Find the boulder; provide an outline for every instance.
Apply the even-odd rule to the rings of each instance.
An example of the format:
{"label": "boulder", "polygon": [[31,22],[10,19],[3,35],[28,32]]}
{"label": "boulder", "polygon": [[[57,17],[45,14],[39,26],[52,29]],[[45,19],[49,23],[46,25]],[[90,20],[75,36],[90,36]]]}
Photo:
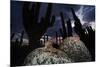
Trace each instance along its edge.
{"label": "boulder", "polygon": [[32,51],[26,58],[24,62],[24,65],[28,65],[26,66],[33,65],[42,65],[47,64],[45,65],[50,64],[61,64],[66,63],[81,62],[87,62],[91,61],[91,56],[88,50],[85,45],[79,38],[80,37],[68,37],[63,40],[62,44],[60,44],[58,49],[54,47],[53,48],[54,42],[51,40],[45,43],[45,47],[38,48]]}
{"label": "boulder", "polygon": [[45,50],[44,46],[43,48],[39,48],[32,51],[26,58],[24,62],[24,65],[30,66],[31,65],[38,65],[47,64],[45,65],[50,64],[56,64],[69,63],[74,62],[69,58],[68,58],[67,54],[59,50],[55,49],[53,50],[52,48],[52,51],[48,50]]}
{"label": "boulder", "polygon": [[70,59],[74,61],[75,62],[86,62],[91,61],[91,56],[88,49],[86,48],[85,44],[81,41],[79,37],[68,37],[64,39],[62,44],[60,45],[60,49],[66,53]]}

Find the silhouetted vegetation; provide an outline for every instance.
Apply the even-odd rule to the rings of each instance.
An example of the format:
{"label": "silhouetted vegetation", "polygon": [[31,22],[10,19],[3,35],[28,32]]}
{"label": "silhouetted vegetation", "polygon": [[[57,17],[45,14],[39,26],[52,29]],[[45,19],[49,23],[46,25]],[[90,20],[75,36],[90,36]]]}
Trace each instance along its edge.
{"label": "silhouetted vegetation", "polygon": [[60,14],[62,23],[62,29],[60,29],[60,31],[63,36],[62,35],[63,39],[68,36],[67,35],[65,24],[64,19],[62,11]]}
{"label": "silhouetted vegetation", "polygon": [[[24,46],[21,46],[21,45],[23,41],[22,41],[24,33],[23,31],[20,39],[20,43],[17,38],[16,40],[13,44],[13,42],[10,43],[12,44],[11,47],[11,65],[21,65],[25,58],[28,53],[34,49],[39,48],[37,47],[41,47],[40,43],[39,39],[40,41],[41,36],[45,33],[47,29],[53,25],[55,21],[55,16],[51,16],[52,9],[52,5],[50,2],[48,5],[46,13],[44,17],[42,17],[40,22],[38,22],[39,18],[38,20],[39,16],[39,13],[41,5],[41,3],[37,2],[39,3],[35,3],[33,4],[29,2],[24,2],[23,7],[23,22],[24,28],[28,36],[29,41],[29,45],[28,47]],[[32,5],[31,9],[29,9],[30,4],[32,4]],[[14,37],[14,34],[12,34],[11,39]]]}
{"label": "silhouetted vegetation", "polygon": [[70,19],[66,21],[67,27],[67,29],[65,25],[65,20],[63,16],[63,15],[62,11],[60,14],[62,23],[62,29],[60,29],[60,32],[63,38],[64,40],[64,38],[72,36],[72,31],[71,20]]}
{"label": "silhouetted vegetation", "polygon": [[[41,17],[40,23],[38,20],[39,20],[39,13],[41,5],[42,4],[38,2],[36,3],[24,2],[23,5],[23,24],[25,31],[26,32],[28,37],[29,43],[29,45],[27,46],[23,45],[22,47],[24,32],[24,31],[22,31],[20,39],[16,39],[13,43],[12,39],[14,38],[15,34],[16,33],[12,33],[11,38],[11,66],[15,66],[18,65],[16,66],[22,65],[26,56],[33,50],[37,48],[42,47],[41,43],[42,44],[42,42],[40,40],[41,36],[42,37],[49,27],[52,27],[55,21],[55,17],[53,14],[53,16],[51,15],[52,11],[52,4],[50,3],[48,3],[48,6],[44,17]],[[71,10],[73,15],[75,27],[74,26],[74,30],[77,34],[78,36],[79,34],[80,39],[84,42],[86,47],[87,47],[90,52],[92,56],[92,61],[96,60],[95,59],[95,31],[90,27],[83,28],[79,18],[76,15],[74,10],[72,8]],[[60,16],[61,16],[62,28],[59,29],[59,30],[61,34],[61,35],[63,38],[64,40],[67,37],[73,36],[73,32],[72,31],[73,29],[71,25],[71,21],[69,18],[65,23],[65,19],[62,12],[61,11]],[[56,36],[56,42],[58,45],[58,41],[61,42],[60,39],[58,39],[59,36],[57,32],[55,32]],[[46,39],[44,35],[44,44],[46,40],[47,42],[49,38],[48,39],[48,35],[45,36],[47,36]],[[65,24],[67,24],[67,29],[65,25]],[[31,8],[30,6],[31,3]],[[56,46],[58,46],[57,44]]]}
{"label": "silhouetted vegetation", "polygon": [[38,44],[40,42],[38,40],[40,39],[43,34],[44,36],[44,34],[48,28],[52,26],[54,24],[55,20],[55,16],[53,16],[51,17],[52,8],[52,4],[50,2],[48,5],[47,10],[45,16],[41,18],[40,22],[38,21],[39,19],[38,20],[39,16],[39,13],[41,5],[41,3],[37,2],[39,3],[32,4],[32,7],[29,11],[29,8],[28,8],[30,4],[31,3],[25,2],[23,6],[23,23],[24,27],[29,39],[29,44],[31,47],[32,48],[33,46],[34,49],[42,45]]}
{"label": "silhouetted vegetation", "polygon": [[[73,17],[75,21],[74,24],[75,24],[75,26],[74,29],[77,34],[78,34],[81,40],[85,43],[85,45],[88,49],[89,50],[92,56],[92,61],[95,61],[95,32],[90,25],[90,27],[82,28],[82,25],[79,19],[76,15],[73,9],[72,10]],[[87,30],[87,31],[86,30]],[[87,32],[87,33],[86,33]]]}
{"label": "silhouetted vegetation", "polygon": [[67,32],[68,36],[67,34],[68,37],[72,36],[72,30],[71,21],[70,18],[67,22],[66,20],[67,26]]}

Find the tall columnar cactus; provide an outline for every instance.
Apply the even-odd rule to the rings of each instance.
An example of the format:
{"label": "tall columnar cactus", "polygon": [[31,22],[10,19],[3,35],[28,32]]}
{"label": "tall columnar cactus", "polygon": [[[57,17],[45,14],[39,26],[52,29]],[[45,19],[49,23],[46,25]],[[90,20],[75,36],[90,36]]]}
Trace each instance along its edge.
{"label": "tall columnar cactus", "polygon": [[18,38],[16,38],[15,43],[16,46],[19,46],[19,42]]}
{"label": "tall columnar cactus", "polygon": [[67,22],[66,20],[67,28],[66,30],[66,28],[64,19],[62,11],[60,14],[62,22],[62,29],[60,29],[60,33],[62,34],[63,39],[67,37],[73,36],[72,35],[72,28],[70,18]]}
{"label": "tall columnar cactus", "polygon": [[43,38],[44,40],[44,45],[46,41],[45,36],[45,34]]}
{"label": "tall columnar cactus", "polygon": [[23,9],[23,23],[24,27],[29,39],[29,46],[30,44],[33,48],[37,48],[40,44],[38,44],[38,41],[41,37],[46,31],[48,28],[49,27],[50,27],[54,24],[55,20],[55,16],[52,16],[52,18],[51,18],[52,8],[52,4],[50,3],[49,2],[45,16],[41,18],[40,22],[38,22],[39,17],[39,13],[41,5],[41,3],[37,2],[39,3],[32,4],[32,8],[29,9],[30,3],[28,2],[24,2]]}
{"label": "tall columnar cactus", "polygon": [[85,41],[87,45],[88,48],[89,46],[89,50],[91,53],[92,57],[92,61],[96,60],[95,59],[95,31],[93,30],[91,26],[90,27],[86,27],[88,33],[84,35],[86,35]]}
{"label": "tall columnar cactus", "polygon": [[72,36],[72,30],[71,21],[70,18],[67,22],[66,20],[67,26],[67,30],[68,36],[67,34],[68,37]]}
{"label": "tall columnar cactus", "polygon": [[48,35],[46,35],[47,37],[47,42],[48,40]]}
{"label": "tall columnar cactus", "polygon": [[83,26],[82,25],[79,19],[76,15],[73,9],[71,9],[72,11],[73,16],[75,23],[74,21],[75,27],[74,28],[75,32],[79,35],[81,40],[85,43],[85,45],[89,50],[92,56],[92,59],[94,62],[95,58],[95,31],[92,31],[94,30],[90,27],[86,27],[87,32],[89,32],[85,34],[85,29],[81,27]]}
{"label": "tall columnar cactus", "polygon": [[77,17],[73,9],[70,10],[72,10],[73,18],[75,22],[74,21],[75,26],[74,29],[76,33],[77,33],[80,37],[83,32],[82,25],[79,18]]}
{"label": "tall columnar cactus", "polygon": [[15,34],[16,33],[12,33],[11,36],[11,40],[14,38]]}
{"label": "tall columnar cactus", "polygon": [[61,32],[63,36],[63,38],[67,37],[66,26],[65,28],[65,23],[62,11],[60,14],[62,23],[62,29],[60,29]]}
{"label": "tall columnar cactus", "polygon": [[[74,31],[79,35],[81,40],[85,43],[85,46],[89,48],[87,44],[85,39],[86,39],[88,39],[83,36],[85,36],[85,32],[83,28],[82,29],[82,25],[80,19],[76,16],[75,12],[71,7],[71,9],[73,16],[75,27],[74,26]],[[89,40],[87,40],[87,41],[88,41]]]}
{"label": "tall columnar cactus", "polygon": [[63,39],[64,37],[63,32],[61,27],[59,30],[59,31],[62,37]]}
{"label": "tall columnar cactus", "polygon": [[[85,31],[82,27],[81,21],[80,20],[76,15],[73,9],[71,9],[72,11],[74,22],[75,25],[74,30],[80,37],[80,38],[84,43],[85,38],[84,40],[85,32]],[[87,46],[87,45],[86,44],[86,46]]]}
{"label": "tall columnar cactus", "polygon": [[20,39],[20,43],[18,44],[22,45],[23,41],[24,31],[22,31]]}
{"label": "tall columnar cactus", "polygon": [[56,31],[56,44],[58,44],[58,33]]}

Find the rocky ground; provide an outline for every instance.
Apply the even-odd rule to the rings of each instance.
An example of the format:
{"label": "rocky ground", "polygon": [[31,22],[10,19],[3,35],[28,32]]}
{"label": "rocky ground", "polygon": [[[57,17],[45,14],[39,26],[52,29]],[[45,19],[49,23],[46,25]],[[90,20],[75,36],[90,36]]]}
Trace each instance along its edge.
{"label": "rocky ground", "polygon": [[72,62],[70,58],[68,58],[67,54],[59,50],[55,52],[50,52],[46,51],[48,52],[44,51],[44,48],[39,48],[31,52],[25,60],[24,65],[35,65],[48,64],[55,64],[68,63]]}
{"label": "rocky ground", "polygon": [[[52,48],[53,44],[52,42],[48,44],[50,44],[51,45],[45,45],[45,47],[38,48],[32,51],[26,58],[23,65],[35,65],[50,64],[60,64],[65,63],[80,62],[86,62],[91,61],[91,56],[88,50],[85,46],[85,45],[82,41],[81,42],[79,38],[75,37],[69,37],[64,39],[62,44],[59,45],[59,49],[57,49],[53,47]],[[45,43],[47,44],[49,43]]]}
{"label": "rocky ground", "polygon": [[65,52],[68,56],[70,58],[75,62],[87,62],[91,61],[91,56],[88,50],[83,42],[77,37],[70,37],[63,40],[65,41],[61,44],[60,49]]}

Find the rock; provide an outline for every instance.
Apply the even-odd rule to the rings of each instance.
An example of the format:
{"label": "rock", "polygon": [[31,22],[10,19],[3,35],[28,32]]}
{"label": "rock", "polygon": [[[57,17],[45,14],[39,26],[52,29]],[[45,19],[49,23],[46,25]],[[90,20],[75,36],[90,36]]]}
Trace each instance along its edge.
{"label": "rock", "polygon": [[[28,65],[26,66],[32,65],[36,65],[49,64],[56,64],[69,63],[74,62],[69,58],[68,58],[67,54],[59,50],[55,49],[57,51],[52,52],[47,50],[45,50],[44,46],[43,48],[39,48],[32,51],[26,58],[24,62],[24,65]],[[52,48],[52,50],[53,50],[53,49]]]}
{"label": "rock", "polygon": [[32,51],[26,58],[24,62],[24,65],[28,65],[26,66],[33,65],[38,65],[47,64],[45,65],[50,64],[60,64],[65,63],[80,62],[86,62],[91,61],[91,56],[87,48],[86,48],[84,43],[77,37],[68,37],[64,39],[62,43],[63,44],[60,44],[58,49],[53,47],[54,43],[52,40],[49,41],[45,43],[45,47],[38,48]]}
{"label": "rock", "polygon": [[65,52],[68,56],[70,58],[75,62],[86,62],[91,61],[91,56],[88,50],[85,45],[79,38],[80,37],[69,37],[65,38],[63,42],[60,46],[60,49]]}

